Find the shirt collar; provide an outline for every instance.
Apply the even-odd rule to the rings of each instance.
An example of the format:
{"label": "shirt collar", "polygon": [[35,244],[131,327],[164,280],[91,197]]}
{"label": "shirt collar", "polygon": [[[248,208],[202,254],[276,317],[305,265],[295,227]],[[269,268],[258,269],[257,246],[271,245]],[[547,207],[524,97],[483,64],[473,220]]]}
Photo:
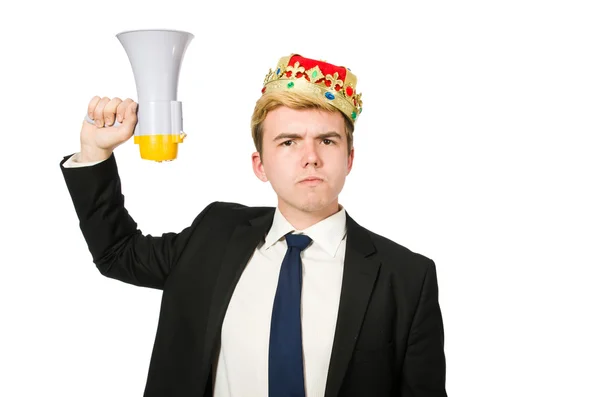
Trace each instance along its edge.
{"label": "shirt collar", "polygon": [[341,242],[346,234],[346,213],[344,207],[340,204],[340,210],[334,214],[303,230],[297,230],[290,224],[277,207],[274,216],[272,225],[265,238],[264,248],[268,249],[290,232],[301,232],[309,237],[326,252],[334,258]]}

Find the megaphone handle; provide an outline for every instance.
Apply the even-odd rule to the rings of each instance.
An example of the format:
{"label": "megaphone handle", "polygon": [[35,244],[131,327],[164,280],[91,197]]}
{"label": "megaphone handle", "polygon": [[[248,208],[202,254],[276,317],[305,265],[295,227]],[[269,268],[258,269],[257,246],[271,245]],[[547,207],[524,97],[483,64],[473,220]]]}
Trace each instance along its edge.
{"label": "megaphone handle", "polygon": [[[87,113],[86,112],[85,121],[86,121],[91,124],[96,124],[93,122],[95,121],[91,119]],[[116,119],[111,127],[117,127],[121,125]]]}

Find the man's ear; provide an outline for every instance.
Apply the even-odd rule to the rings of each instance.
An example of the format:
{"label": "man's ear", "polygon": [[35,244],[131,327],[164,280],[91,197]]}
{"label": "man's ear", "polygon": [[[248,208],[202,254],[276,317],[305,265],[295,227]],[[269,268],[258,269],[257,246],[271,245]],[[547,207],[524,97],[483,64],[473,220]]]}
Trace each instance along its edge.
{"label": "man's ear", "polygon": [[354,157],[354,148],[353,146],[348,157],[347,167],[347,171],[346,175],[348,175],[352,169]]}
{"label": "man's ear", "polygon": [[262,161],[261,156],[259,152],[254,152],[251,156],[252,160],[252,164],[253,170],[258,179],[259,179],[264,182],[268,182],[268,178],[266,175]]}

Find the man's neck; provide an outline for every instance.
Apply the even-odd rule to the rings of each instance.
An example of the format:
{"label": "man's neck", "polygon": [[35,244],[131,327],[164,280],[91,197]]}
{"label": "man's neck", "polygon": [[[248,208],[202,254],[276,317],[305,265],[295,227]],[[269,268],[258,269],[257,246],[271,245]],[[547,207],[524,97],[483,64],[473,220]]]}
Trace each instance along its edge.
{"label": "man's neck", "polygon": [[342,207],[339,204],[337,199],[328,206],[318,211],[310,212],[303,211],[288,205],[280,200],[279,201],[278,208],[287,221],[297,230],[303,230],[323,220],[340,211]]}

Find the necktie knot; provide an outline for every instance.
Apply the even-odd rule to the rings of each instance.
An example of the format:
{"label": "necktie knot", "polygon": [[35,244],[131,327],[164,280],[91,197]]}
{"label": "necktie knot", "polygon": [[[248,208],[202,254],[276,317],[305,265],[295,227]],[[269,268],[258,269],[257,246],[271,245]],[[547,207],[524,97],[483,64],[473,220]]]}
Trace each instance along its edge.
{"label": "necktie knot", "polygon": [[301,252],[303,250],[309,245],[312,240],[309,236],[300,234],[290,234],[292,233],[285,235],[286,240],[288,247],[292,247],[299,248]]}

